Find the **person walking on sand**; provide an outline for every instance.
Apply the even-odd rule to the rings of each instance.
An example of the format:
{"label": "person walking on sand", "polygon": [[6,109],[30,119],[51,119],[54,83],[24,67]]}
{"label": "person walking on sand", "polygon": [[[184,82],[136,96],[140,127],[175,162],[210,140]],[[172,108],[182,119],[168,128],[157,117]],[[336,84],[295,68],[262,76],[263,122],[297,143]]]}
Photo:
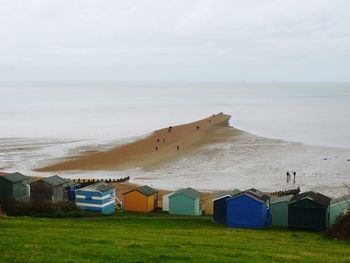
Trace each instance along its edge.
{"label": "person walking on sand", "polygon": [[160,141],[160,139],[157,139],[157,143],[161,142]]}
{"label": "person walking on sand", "polygon": [[179,147],[180,148],[178,144],[177,146],[177,151],[179,151]]}
{"label": "person walking on sand", "polygon": [[294,170],[293,175],[293,182],[295,185],[296,179],[296,172]]}
{"label": "person walking on sand", "polygon": [[155,151],[158,151],[158,147],[154,148],[157,150]]}
{"label": "person walking on sand", "polygon": [[163,144],[165,142],[165,138],[163,138]]}
{"label": "person walking on sand", "polygon": [[287,170],[286,177],[287,175],[286,183],[289,183],[290,175],[290,174]]}

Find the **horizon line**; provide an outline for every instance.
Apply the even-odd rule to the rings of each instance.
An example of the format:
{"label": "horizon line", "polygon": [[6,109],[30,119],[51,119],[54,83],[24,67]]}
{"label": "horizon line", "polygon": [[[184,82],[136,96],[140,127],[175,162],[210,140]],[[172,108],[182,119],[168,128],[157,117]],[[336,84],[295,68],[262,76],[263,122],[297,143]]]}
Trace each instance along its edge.
{"label": "horizon line", "polygon": [[350,80],[346,81],[327,81],[305,80],[288,80],[284,81],[276,80],[265,80],[261,81],[243,80],[205,80],[207,81],[199,80],[0,80],[0,83],[23,83],[27,82],[36,83],[42,83],[47,82],[45,83],[56,82],[56,83],[63,82],[79,82],[92,83],[96,82],[117,83],[278,83],[282,84],[295,83],[299,83],[334,84],[350,84]]}

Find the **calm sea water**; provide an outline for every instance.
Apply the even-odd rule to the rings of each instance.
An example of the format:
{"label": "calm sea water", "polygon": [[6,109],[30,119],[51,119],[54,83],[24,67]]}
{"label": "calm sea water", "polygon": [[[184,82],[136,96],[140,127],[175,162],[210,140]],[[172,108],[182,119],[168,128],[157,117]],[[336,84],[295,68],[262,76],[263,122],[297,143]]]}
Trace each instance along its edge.
{"label": "calm sea water", "polygon": [[231,125],[257,135],[314,145],[341,147],[350,147],[350,84],[312,83],[138,83],[70,82],[25,82],[19,83],[1,82],[0,87],[0,138],[18,137],[33,138],[51,138],[62,139],[67,138],[108,140],[142,135],[159,128],[196,120],[221,111],[232,115]]}

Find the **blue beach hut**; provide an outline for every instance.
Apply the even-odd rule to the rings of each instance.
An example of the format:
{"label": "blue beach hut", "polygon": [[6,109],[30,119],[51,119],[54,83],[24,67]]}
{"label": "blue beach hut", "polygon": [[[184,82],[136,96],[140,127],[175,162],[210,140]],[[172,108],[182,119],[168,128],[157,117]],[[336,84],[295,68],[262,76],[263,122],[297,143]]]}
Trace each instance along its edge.
{"label": "blue beach hut", "polygon": [[115,212],[115,199],[116,195],[114,187],[104,183],[98,183],[96,184],[90,185],[86,187],[76,190],[76,205],[80,208],[84,210],[99,212],[103,214],[110,214]]}
{"label": "blue beach hut", "polygon": [[232,196],[228,194],[226,195],[225,195],[213,200],[213,222],[217,224],[221,224],[226,225],[227,219],[227,199],[231,197]]}
{"label": "blue beach hut", "polygon": [[80,185],[77,183],[70,181],[68,184],[67,191],[68,189],[68,200],[71,201],[75,200],[76,192],[76,190],[80,188]]}
{"label": "blue beach hut", "polygon": [[231,197],[227,199],[227,226],[231,228],[263,228],[271,224],[270,203],[270,196],[267,195],[256,189],[252,188]]}

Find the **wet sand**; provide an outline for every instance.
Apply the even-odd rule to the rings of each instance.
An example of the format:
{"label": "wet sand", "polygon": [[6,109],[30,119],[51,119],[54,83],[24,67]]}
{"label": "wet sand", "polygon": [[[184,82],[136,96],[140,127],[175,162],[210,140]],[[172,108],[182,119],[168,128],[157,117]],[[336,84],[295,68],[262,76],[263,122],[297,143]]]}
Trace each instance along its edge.
{"label": "wet sand", "polygon": [[69,158],[59,163],[48,165],[33,170],[40,172],[67,171],[74,170],[114,170],[132,167],[142,167],[146,168],[151,165],[168,162],[174,159],[182,154],[199,147],[208,142],[208,134],[215,126],[228,126],[228,122],[231,116],[220,113],[198,121],[190,123],[161,129],[154,132],[149,136],[131,143],[102,152],[87,154],[73,158]]}

